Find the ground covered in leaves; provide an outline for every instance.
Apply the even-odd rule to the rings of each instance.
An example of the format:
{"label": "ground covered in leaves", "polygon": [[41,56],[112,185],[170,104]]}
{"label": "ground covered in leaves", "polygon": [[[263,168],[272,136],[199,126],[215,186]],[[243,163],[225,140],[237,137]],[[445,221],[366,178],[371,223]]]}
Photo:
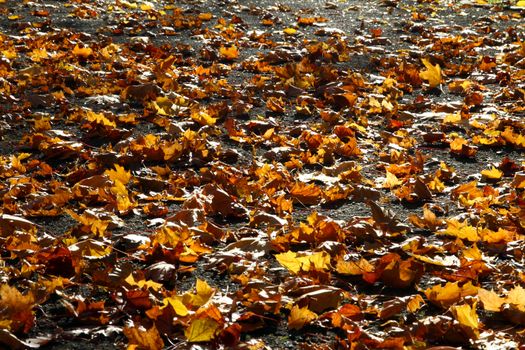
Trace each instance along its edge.
{"label": "ground covered in leaves", "polygon": [[525,72],[524,1],[450,2],[443,0],[397,1],[168,1],[0,0],[0,347],[58,349],[184,349],[188,348],[291,349],[424,349],[435,346],[487,349],[515,349],[525,345],[525,157]]}

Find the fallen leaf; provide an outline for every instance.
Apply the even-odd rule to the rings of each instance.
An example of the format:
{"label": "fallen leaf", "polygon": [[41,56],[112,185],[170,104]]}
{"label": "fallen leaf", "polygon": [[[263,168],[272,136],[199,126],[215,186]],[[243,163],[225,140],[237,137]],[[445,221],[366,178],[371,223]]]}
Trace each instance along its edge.
{"label": "fallen leaf", "polygon": [[318,317],[317,314],[311,311],[306,307],[301,308],[296,305],[294,305],[291,310],[288,320],[288,328],[291,329],[298,330],[302,328],[307,324],[314,320]]}

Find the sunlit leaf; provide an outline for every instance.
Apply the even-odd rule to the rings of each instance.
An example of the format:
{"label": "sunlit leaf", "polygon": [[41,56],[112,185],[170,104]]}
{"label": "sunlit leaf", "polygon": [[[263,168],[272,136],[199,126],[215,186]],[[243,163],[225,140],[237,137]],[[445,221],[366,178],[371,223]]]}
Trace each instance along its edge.
{"label": "sunlit leaf", "polygon": [[301,308],[295,304],[291,310],[288,320],[288,328],[298,330],[304,327],[304,325],[309,323],[317,318],[317,314],[311,311],[306,307]]}
{"label": "sunlit leaf", "polygon": [[426,70],[420,72],[419,76],[428,82],[430,87],[434,88],[440,85],[442,80],[442,76],[441,69],[439,65],[440,64],[432,65],[428,60],[424,58],[420,60],[425,64]]}
{"label": "sunlit leaf", "polygon": [[184,333],[188,342],[206,342],[211,340],[215,338],[219,329],[219,323],[211,318],[199,318],[192,321],[190,325],[185,331]]}
{"label": "sunlit leaf", "polygon": [[470,281],[461,286],[457,282],[453,283],[448,282],[444,286],[439,285],[426,289],[424,292],[427,298],[433,303],[443,308],[447,308],[456,303],[460,301],[465,296],[477,295],[479,288],[473,285]]}

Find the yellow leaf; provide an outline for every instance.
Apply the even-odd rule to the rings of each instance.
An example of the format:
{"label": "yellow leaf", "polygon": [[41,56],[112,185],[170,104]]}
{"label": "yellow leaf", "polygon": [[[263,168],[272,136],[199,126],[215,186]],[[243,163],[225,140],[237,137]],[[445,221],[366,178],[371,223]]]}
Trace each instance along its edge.
{"label": "yellow leaf", "polygon": [[318,252],[308,255],[300,255],[292,251],[288,251],[288,252],[275,255],[275,256],[279,263],[290,271],[295,274],[299,273],[301,270],[306,272],[311,270],[313,266],[313,270],[325,270],[329,269],[330,260],[330,256],[325,252]]}
{"label": "yellow leaf", "polygon": [[295,35],[297,32],[297,30],[293,28],[286,28],[282,31],[286,34],[289,35]]}
{"label": "yellow leaf", "polygon": [[207,303],[210,299],[215,293],[215,289],[210,286],[207,282],[203,280],[197,279],[195,288],[197,293],[186,292],[183,297],[183,300],[186,305],[191,305],[197,307],[199,307]]}
{"label": "yellow leaf", "polygon": [[34,320],[33,308],[35,304],[34,296],[30,293],[23,295],[16,287],[12,287],[7,284],[0,284],[0,329],[2,325],[15,333],[23,329],[26,333],[33,324]]}
{"label": "yellow leaf", "polygon": [[72,254],[82,256],[80,257],[97,258],[102,258],[108,256],[112,251],[111,245],[105,244],[99,241],[92,239],[87,239],[74,244],[68,247]]}
{"label": "yellow leaf", "polygon": [[316,252],[308,257],[309,262],[313,266],[315,270],[320,271],[329,269],[330,261],[330,256],[325,252]]}
{"label": "yellow leaf", "polygon": [[35,118],[34,123],[35,130],[40,132],[42,131],[51,130],[50,117],[46,117],[42,116],[43,117]]}
{"label": "yellow leaf", "polygon": [[141,3],[139,7],[140,7],[140,10],[145,11],[155,10],[154,9],[154,5],[150,2],[146,2],[148,1]]}
{"label": "yellow leaf", "polygon": [[72,51],[73,55],[79,57],[83,58],[87,58],[93,54],[93,50],[91,48],[87,47],[80,48],[77,44]]}
{"label": "yellow leaf", "polygon": [[87,111],[84,117],[87,121],[103,126],[108,126],[114,128],[116,127],[116,123],[113,121],[109,119],[102,113],[96,113],[90,110],[88,111]]}
{"label": "yellow leaf", "polygon": [[209,126],[215,125],[217,119],[210,116],[206,111],[202,110],[195,110],[191,112],[191,118],[195,121],[204,126],[207,125],[211,125]]}
{"label": "yellow leaf", "polygon": [[42,60],[43,59],[48,58],[48,53],[46,49],[44,48],[39,48],[32,50],[32,52],[30,54],[31,60],[38,62]]}
{"label": "yellow leaf", "polygon": [[180,316],[184,316],[188,315],[189,312],[187,308],[182,302],[179,297],[168,297],[163,300],[163,306],[160,308],[162,309],[168,306],[168,305],[172,307],[176,314]]}
{"label": "yellow leaf", "polygon": [[309,310],[308,307],[299,308],[297,305],[294,305],[290,313],[288,320],[288,327],[291,329],[299,330],[306,324],[314,320],[318,317],[317,314]]}
{"label": "yellow leaf", "polygon": [[2,50],[1,52],[4,57],[11,60],[17,58],[18,55],[15,49],[10,49],[6,50]]}
{"label": "yellow leaf", "polygon": [[469,282],[460,287],[457,282],[453,283],[448,282],[443,286],[439,285],[426,289],[424,292],[427,298],[434,304],[446,309],[457,302],[463,297],[477,294],[479,288],[473,285]]}
{"label": "yellow leaf", "polygon": [[471,260],[476,260],[481,261],[483,257],[482,254],[482,253],[479,249],[475,243],[472,247],[463,249],[462,254],[463,258],[465,258]]}
{"label": "yellow leaf", "polygon": [[446,115],[443,120],[443,123],[446,124],[457,124],[462,121],[462,118],[460,113],[458,112],[459,113],[450,114]]}
{"label": "yellow leaf", "polygon": [[185,331],[185,335],[188,342],[206,342],[211,340],[215,338],[217,332],[219,327],[219,323],[211,318],[200,318],[192,321],[189,327]]}
{"label": "yellow leaf", "polygon": [[301,269],[301,263],[297,258],[297,253],[290,251],[285,252],[287,253],[283,253],[275,255],[276,258],[279,263],[286,268],[295,274],[297,274]]}
{"label": "yellow leaf", "polygon": [[481,302],[485,310],[495,312],[500,312],[501,308],[505,301],[505,299],[501,297],[493,291],[485,290],[487,289],[480,288],[478,291],[478,298]]}
{"label": "yellow leaf", "polygon": [[466,221],[460,222],[456,219],[450,219],[446,220],[447,224],[447,229],[442,230],[435,233],[440,234],[447,235],[457,237],[461,239],[466,239],[472,242],[476,242],[480,240],[476,227],[470,226]]}
{"label": "yellow leaf", "polygon": [[484,179],[489,180],[500,180],[503,175],[503,172],[500,170],[494,167],[493,167],[489,170],[486,169],[481,171],[481,175],[482,175]]}
{"label": "yellow leaf", "polygon": [[426,68],[426,70],[420,72],[419,74],[420,78],[424,79],[424,80],[428,81],[430,87],[433,88],[437,87],[441,82],[442,78],[441,69],[438,63],[434,66],[426,59],[423,58],[422,61]]}
{"label": "yellow leaf", "polygon": [[459,323],[462,329],[466,331],[470,336],[476,339],[479,337],[479,322],[478,317],[476,311],[476,302],[472,306],[465,304],[456,306],[452,306],[450,309],[455,318]]}
{"label": "yellow leaf", "polygon": [[388,171],[386,171],[386,179],[383,181],[382,186],[384,188],[394,188],[401,185],[403,182],[403,181],[398,179],[394,174]]}
{"label": "yellow leaf", "polygon": [[222,46],[219,48],[219,52],[222,58],[230,61],[235,59],[238,58],[239,54],[239,52],[236,46],[235,45],[231,45],[233,46],[227,47]]}
{"label": "yellow leaf", "polygon": [[125,280],[125,282],[132,286],[136,286],[140,288],[141,288],[145,287],[150,288],[156,291],[160,290],[162,288],[162,284],[149,280],[142,280],[136,281],[131,272],[130,274]]}
{"label": "yellow leaf", "polygon": [[517,2],[515,6],[520,7],[525,7],[525,0],[521,0]]}
{"label": "yellow leaf", "polygon": [[123,184],[126,185],[131,179],[131,174],[129,171],[125,170],[125,168],[117,164],[114,165],[115,170],[111,169],[104,172],[104,174],[108,176],[112,181],[119,181]]}
{"label": "yellow leaf", "polygon": [[119,180],[115,180],[114,185],[110,189],[115,196],[116,203],[117,209],[120,213],[124,213],[128,212],[131,208],[135,207],[135,203],[131,201],[129,195],[128,191],[123,183],[122,184]]}
{"label": "yellow leaf", "polygon": [[337,260],[336,269],[337,273],[344,275],[361,275],[365,273],[373,272],[375,267],[366,260],[362,258],[358,262],[352,261],[346,261],[341,258]]}
{"label": "yellow leaf", "polygon": [[518,285],[510,291],[505,299],[505,302],[509,304],[521,305],[525,305],[525,289],[522,287]]}

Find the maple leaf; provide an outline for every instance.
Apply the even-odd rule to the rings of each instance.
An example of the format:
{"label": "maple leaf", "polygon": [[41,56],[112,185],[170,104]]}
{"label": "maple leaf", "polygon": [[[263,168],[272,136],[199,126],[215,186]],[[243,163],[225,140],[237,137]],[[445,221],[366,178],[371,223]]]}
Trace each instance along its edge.
{"label": "maple leaf", "polygon": [[422,60],[421,58],[422,63],[426,66],[426,70],[420,72],[419,74],[420,78],[424,79],[424,80],[428,81],[430,88],[434,88],[440,85],[442,80],[442,76],[441,69],[439,65],[440,64],[432,65],[427,59],[423,58]]}
{"label": "maple leaf", "polygon": [[213,319],[209,318],[199,318],[193,320],[190,324],[190,326],[186,329],[184,333],[188,342],[207,342],[213,340],[217,335],[219,328],[220,324]]}
{"label": "maple leaf", "polygon": [[233,46],[226,47],[222,46],[219,48],[219,52],[222,58],[226,60],[231,61],[235,60],[239,56],[239,52],[236,46],[232,45]]}
{"label": "maple leaf", "polygon": [[460,287],[458,282],[453,283],[447,282],[444,286],[438,285],[429,288],[424,291],[427,298],[434,304],[439,306],[443,308],[447,308],[459,301],[466,296],[477,295],[479,288],[473,285],[470,281]]}
{"label": "maple leaf", "polygon": [[119,181],[123,184],[126,185],[130,181],[132,177],[130,172],[128,171],[123,167],[118,164],[114,164],[114,170],[112,169],[107,170],[103,173],[108,176],[110,180],[115,181]]}
{"label": "maple leaf", "polygon": [[72,51],[73,55],[78,57],[86,59],[87,58],[93,54],[93,50],[89,47],[85,46],[87,47],[80,48],[77,44],[73,49]]}
{"label": "maple leaf", "polygon": [[476,311],[476,302],[472,305],[465,304],[452,306],[450,309],[455,318],[459,323],[461,328],[472,338],[476,339],[479,338],[479,329],[480,325]]}
{"label": "maple leaf", "polygon": [[195,287],[197,293],[186,292],[183,297],[183,303],[194,306],[199,307],[207,303],[210,299],[215,293],[215,289],[210,286],[205,280],[197,279]]}
{"label": "maple leaf", "polygon": [[74,244],[69,246],[68,248],[73,255],[77,255],[81,257],[94,258],[103,258],[109,256],[112,251],[112,247],[106,243],[101,242],[91,239],[87,239]]}
{"label": "maple leaf", "polygon": [[488,311],[497,312],[501,311],[501,307],[505,302],[505,298],[500,297],[498,294],[493,291],[490,291],[483,288],[478,289],[478,297],[484,309]]}
{"label": "maple leaf", "polygon": [[181,297],[165,297],[163,301],[163,305],[161,309],[171,306],[176,314],[180,316],[184,316],[188,315],[189,311],[187,307],[183,304],[182,299]]}
{"label": "maple leaf", "polygon": [[500,180],[503,175],[503,172],[497,168],[493,167],[490,169],[486,169],[481,171],[481,174],[485,180],[490,181],[495,181]]}
{"label": "maple leaf", "polygon": [[476,242],[480,240],[480,236],[479,236],[477,228],[469,225],[466,220],[462,222],[456,219],[449,219],[445,220],[447,224],[447,228],[443,230],[436,232],[436,234],[440,234],[453,236],[461,239],[465,239],[472,242]]}
{"label": "maple leaf", "polygon": [[288,328],[298,330],[304,327],[304,325],[309,323],[317,318],[317,314],[309,310],[307,306],[301,308],[295,304],[291,310],[288,320]]}
{"label": "maple leaf", "polygon": [[0,324],[4,324],[6,328],[15,333],[21,331],[27,334],[34,322],[34,314],[33,309],[35,305],[35,301],[34,296],[30,293],[23,295],[16,287],[12,287],[6,284],[0,284]]}
{"label": "maple leaf", "polygon": [[287,253],[276,254],[275,256],[279,263],[293,273],[297,274],[301,271],[307,272],[313,270],[321,271],[329,269],[330,257],[327,253],[323,252],[318,252],[310,254],[300,254],[290,251],[285,252]]}
{"label": "maple leaf", "polygon": [[142,326],[123,327],[123,331],[124,335],[128,338],[129,343],[141,349],[156,350],[160,350],[164,347],[164,343],[155,325],[154,325],[147,329]]}
{"label": "maple leaf", "polygon": [[141,288],[145,287],[149,289],[150,288],[154,290],[154,291],[158,291],[162,288],[162,284],[154,282],[155,281],[141,279],[141,280],[136,281],[133,275],[133,273],[130,273],[128,277],[125,280],[126,283],[131,286],[135,286]]}

